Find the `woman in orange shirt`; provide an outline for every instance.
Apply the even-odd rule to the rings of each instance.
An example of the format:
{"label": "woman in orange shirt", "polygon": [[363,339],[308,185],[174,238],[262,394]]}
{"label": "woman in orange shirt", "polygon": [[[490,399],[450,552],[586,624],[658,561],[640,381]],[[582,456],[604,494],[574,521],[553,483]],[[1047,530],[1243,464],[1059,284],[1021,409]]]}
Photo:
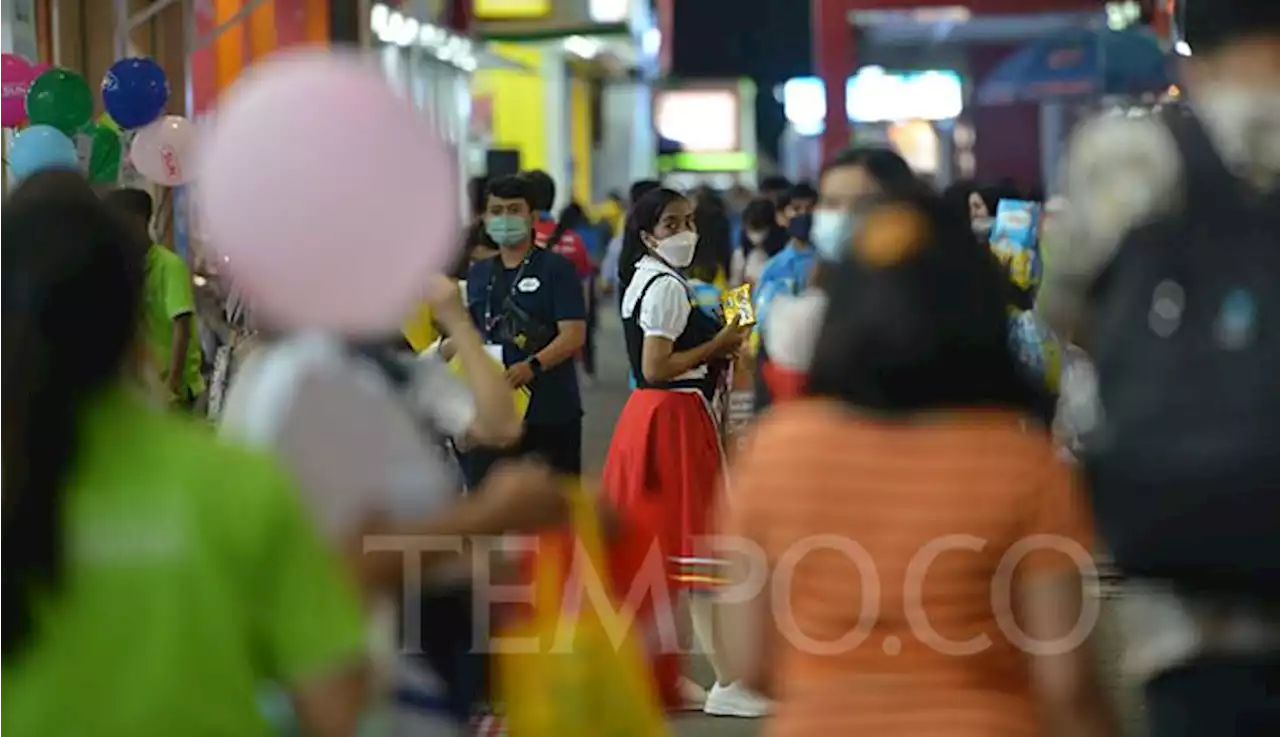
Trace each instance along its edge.
{"label": "woman in orange shirt", "polygon": [[833,266],[825,285],[831,300],[817,346],[805,398],[778,407],[762,421],[732,475],[723,533],[744,540],[761,554],[740,559],[727,597],[742,601],[727,612],[723,633],[739,644],[732,670],[777,699],[769,737],[828,735],[909,735],[913,737],[1111,737],[1114,724],[1093,674],[1086,634],[1097,614],[1097,601],[1083,596],[1082,575],[1091,565],[1090,514],[1069,470],[1058,461],[1048,432],[1031,420],[1039,389],[1024,379],[1009,351],[1002,277],[965,222],[931,194],[885,202],[871,210],[842,263]]}

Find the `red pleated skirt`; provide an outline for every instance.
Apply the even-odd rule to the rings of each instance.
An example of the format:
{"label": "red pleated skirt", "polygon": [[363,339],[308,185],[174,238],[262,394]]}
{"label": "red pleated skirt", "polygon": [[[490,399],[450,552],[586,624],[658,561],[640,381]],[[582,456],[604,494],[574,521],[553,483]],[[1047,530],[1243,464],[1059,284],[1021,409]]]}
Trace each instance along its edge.
{"label": "red pleated skirt", "polygon": [[[676,602],[681,590],[714,586],[719,565],[709,558],[701,542],[712,532],[713,517],[723,474],[723,454],[718,431],[703,398],[696,393],[642,388],[632,393],[615,427],[602,476],[602,491],[618,512],[623,532],[610,548],[611,576],[622,600],[637,587],[666,586],[666,596],[641,598],[636,613],[636,626],[654,629],[658,607]],[[680,708],[678,643],[664,642],[651,631],[647,638],[659,692],[668,708]],[[653,582],[653,555],[662,561],[666,582]]]}

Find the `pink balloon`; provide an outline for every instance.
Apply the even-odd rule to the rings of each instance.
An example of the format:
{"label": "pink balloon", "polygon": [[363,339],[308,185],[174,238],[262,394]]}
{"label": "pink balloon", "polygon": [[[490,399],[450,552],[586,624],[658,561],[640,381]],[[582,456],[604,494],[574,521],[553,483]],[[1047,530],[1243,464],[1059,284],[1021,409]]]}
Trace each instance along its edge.
{"label": "pink balloon", "polygon": [[428,276],[453,260],[459,223],[456,159],[419,110],[395,95],[377,69],[358,57],[343,53],[307,51],[282,54],[252,68],[220,101],[216,121],[201,150],[199,180],[196,194],[211,243],[256,309],[280,326],[319,328],[350,334],[374,334],[395,329],[421,295]]}
{"label": "pink balloon", "polygon": [[138,130],[130,146],[130,159],[137,171],[152,182],[166,186],[177,186],[191,181],[194,171],[194,157],[196,150],[196,135],[194,125],[184,117],[170,115],[161,118]]}
{"label": "pink balloon", "polygon": [[27,118],[25,103],[28,87],[38,74],[29,60],[15,54],[3,53],[0,57],[0,126],[10,128],[22,124]]}

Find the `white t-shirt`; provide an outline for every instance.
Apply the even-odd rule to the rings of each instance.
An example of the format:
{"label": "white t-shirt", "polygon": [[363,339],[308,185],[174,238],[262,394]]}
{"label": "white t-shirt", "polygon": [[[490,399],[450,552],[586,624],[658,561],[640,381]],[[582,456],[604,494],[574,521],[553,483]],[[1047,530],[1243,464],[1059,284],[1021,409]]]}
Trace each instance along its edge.
{"label": "white t-shirt", "polygon": [[827,300],[825,293],[816,289],[810,289],[798,295],[780,294],[774,297],[764,319],[769,324],[760,332],[770,361],[784,368],[795,371],[808,371],[815,351],[819,332],[825,319]]}
{"label": "white t-shirt", "polygon": [[398,395],[375,363],[352,354],[337,338],[314,334],[288,338],[255,351],[236,375],[228,391],[221,427],[223,433],[276,451],[296,475],[305,496],[327,534],[341,538],[373,515],[388,514],[399,519],[422,518],[457,499],[461,483],[456,467],[443,442],[443,436],[461,436],[475,419],[475,400],[438,357],[424,357],[414,369],[407,397]]}
{"label": "white t-shirt", "polygon": [[[297,335],[262,347],[250,355],[229,386],[221,424],[221,433],[275,451],[296,476],[303,494],[326,533],[337,542],[357,531],[362,522],[377,514],[408,520],[426,518],[457,500],[462,479],[444,443],[444,436],[460,437],[471,426],[476,412],[474,398],[438,355],[423,355],[411,368],[411,379],[404,391],[398,392],[375,363],[352,353],[340,340],[324,334]],[[426,737],[453,737],[463,732],[446,714],[400,705],[392,711],[393,733]],[[397,690],[434,697],[441,695],[440,680],[421,666],[396,657],[390,667]],[[395,624],[371,622],[373,648],[390,659],[396,648],[387,643]]]}
{"label": "white t-shirt", "polygon": [[735,249],[731,255],[731,280],[736,284],[748,283],[757,284],[769,258],[762,247],[755,247],[750,250],[749,254],[744,257],[741,249]]}
{"label": "white t-shirt", "polygon": [[[638,323],[645,337],[660,337],[674,341],[684,332],[693,309],[689,289],[683,276],[656,258],[645,256],[638,262],[634,276],[623,296],[621,313],[624,320],[636,314]],[[704,364],[675,377],[679,381],[705,378],[708,370]],[[644,296],[643,303],[638,305],[642,292]]]}

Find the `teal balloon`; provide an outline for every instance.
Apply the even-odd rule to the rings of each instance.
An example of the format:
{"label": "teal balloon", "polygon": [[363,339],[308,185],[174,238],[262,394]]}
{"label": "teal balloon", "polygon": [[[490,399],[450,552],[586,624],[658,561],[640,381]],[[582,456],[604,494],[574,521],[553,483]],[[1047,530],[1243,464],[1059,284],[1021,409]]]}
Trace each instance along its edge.
{"label": "teal balloon", "polygon": [[16,178],[23,179],[41,171],[52,170],[79,170],[79,164],[76,147],[70,138],[54,127],[46,125],[33,125],[18,133],[14,138],[8,156],[11,172]]}

